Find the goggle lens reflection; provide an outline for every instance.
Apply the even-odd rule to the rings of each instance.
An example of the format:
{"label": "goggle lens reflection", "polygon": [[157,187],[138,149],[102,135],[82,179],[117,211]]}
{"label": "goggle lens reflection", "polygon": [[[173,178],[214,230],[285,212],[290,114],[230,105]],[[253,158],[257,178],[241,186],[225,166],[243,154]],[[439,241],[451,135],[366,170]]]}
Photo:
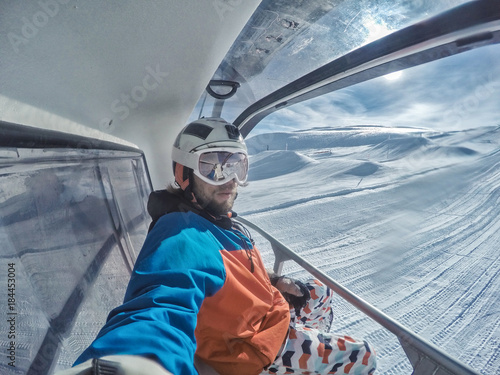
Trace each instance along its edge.
{"label": "goggle lens reflection", "polygon": [[248,158],[244,153],[236,152],[238,153],[233,153],[221,151],[215,151],[213,152],[207,152],[200,155],[199,162],[199,171],[201,175],[213,181],[220,181],[236,177],[239,181],[243,182],[246,180],[248,171]]}

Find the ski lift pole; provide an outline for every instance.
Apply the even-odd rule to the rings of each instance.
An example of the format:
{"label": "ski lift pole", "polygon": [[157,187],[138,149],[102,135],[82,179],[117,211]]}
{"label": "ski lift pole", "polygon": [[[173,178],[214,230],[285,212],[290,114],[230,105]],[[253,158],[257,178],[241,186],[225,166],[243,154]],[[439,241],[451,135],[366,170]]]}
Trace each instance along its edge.
{"label": "ski lift pole", "polygon": [[280,274],[284,260],[293,260],[299,265],[349,303],[387,329],[397,337],[413,368],[413,375],[481,375],[477,371],[452,357],[436,346],[415,333],[364,300],[318,269],[285,245],[256,225],[239,216],[236,219],[256,231],[271,243],[276,259],[273,271]]}

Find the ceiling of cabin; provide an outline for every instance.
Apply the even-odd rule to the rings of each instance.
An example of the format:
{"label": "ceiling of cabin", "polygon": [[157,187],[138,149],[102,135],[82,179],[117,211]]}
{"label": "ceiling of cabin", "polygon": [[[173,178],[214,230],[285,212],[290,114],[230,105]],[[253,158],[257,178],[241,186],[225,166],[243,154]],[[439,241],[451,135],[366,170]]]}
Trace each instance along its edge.
{"label": "ceiling of cabin", "polygon": [[[106,1],[47,0],[38,2],[3,1],[0,16],[1,52],[0,96],[53,113],[90,127],[119,133],[129,126],[143,126],[154,118],[161,117],[166,108],[179,107],[182,112],[190,111],[216,68],[258,3],[254,0],[233,6],[227,1],[204,2],[196,1]],[[4,107],[2,113],[10,110]]]}
{"label": "ceiling of cabin", "polygon": [[155,166],[156,159],[168,159],[171,139],[184,124],[218,65],[258,4],[258,0],[243,1],[223,0],[208,1],[186,0],[181,1],[169,0],[142,1],[124,0],[44,0],[33,2],[10,0],[2,0],[0,18],[0,119],[9,122],[88,135],[86,127],[103,132],[100,137],[114,136],[133,142],[150,155],[148,162],[155,175],[162,173],[163,165]]}

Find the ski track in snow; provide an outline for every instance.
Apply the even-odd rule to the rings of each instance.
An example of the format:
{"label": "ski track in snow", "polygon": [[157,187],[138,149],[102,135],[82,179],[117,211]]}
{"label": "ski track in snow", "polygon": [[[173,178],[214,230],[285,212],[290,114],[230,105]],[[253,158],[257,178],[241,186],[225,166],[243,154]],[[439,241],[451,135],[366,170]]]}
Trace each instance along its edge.
{"label": "ski track in snow", "polygon": [[[334,131],[321,133],[323,151],[311,148],[312,138],[319,139],[316,131],[313,138],[306,132],[293,133],[293,137],[281,134],[283,139],[293,139],[294,150],[288,150],[293,160],[310,160],[296,155],[301,153],[314,160],[297,167],[282,164],[287,162],[286,153],[278,155],[281,164],[265,162],[266,157],[276,155],[272,150],[254,156],[266,167],[266,172],[253,171],[257,176],[273,176],[273,168],[292,172],[252,181],[242,192],[234,208],[243,216],[263,228],[349,289],[446,352],[484,374],[500,374],[500,150],[500,128],[477,129],[470,131],[436,134],[409,131],[395,138],[395,131],[381,127],[374,137],[361,135],[366,129],[353,127],[342,132]],[[380,374],[410,374],[412,370],[396,337],[339,298],[335,312],[336,319],[333,330],[368,339],[377,349]],[[288,261],[283,271],[293,277],[308,278],[307,272]],[[272,251],[257,238],[265,261],[271,265],[274,260]],[[343,146],[338,134],[351,141],[350,147]],[[265,140],[281,141],[279,135]],[[328,147],[328,137],[332,137],[333,147]]]}

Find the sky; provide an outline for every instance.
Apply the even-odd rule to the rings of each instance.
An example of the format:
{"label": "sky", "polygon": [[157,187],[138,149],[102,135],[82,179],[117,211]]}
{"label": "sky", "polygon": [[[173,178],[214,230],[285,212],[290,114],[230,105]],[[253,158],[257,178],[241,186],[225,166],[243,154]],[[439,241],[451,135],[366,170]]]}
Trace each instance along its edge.
{"label": "sky", "polygon": [[343,126],[363,124],[374,124],[388,126],[407,126],[425,128],[443,131],[458,130],[500,124],[500,46],[494,45],[477,49],[402,71],[399,76],[392,79],[382,77],[303,102],[276,112],[261,121],[250,135],[274,131],[297,130],[325,126]]}

